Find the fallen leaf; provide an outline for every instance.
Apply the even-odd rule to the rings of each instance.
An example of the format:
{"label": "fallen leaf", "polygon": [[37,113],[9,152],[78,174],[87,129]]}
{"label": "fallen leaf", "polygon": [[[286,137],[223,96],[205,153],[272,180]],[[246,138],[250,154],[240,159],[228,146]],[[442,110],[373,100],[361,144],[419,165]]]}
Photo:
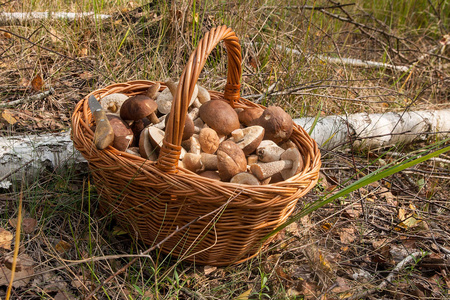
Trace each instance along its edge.
{"label": "fallen leaf", "polygon": [[208,275],[212,273],[217,270],[217,267],[213,266],[209,266],[208,265],[204,266],[204,274],[207,275]]}
{"label": "fallen leaf", "polygon": [[[33,218],[24,218],[22,221],[22,228],[23,232],[27,234],[31,234],[35,229],[35,228],[37,225],[37,220]],[[17,218],[13,218],[8,220],[9,224],[14,228],[18,227],[17,226]]]}
{"label": "fallen leaf", "polygon": [[[17,258],[16,272],[14,272],[14,276],[13,287],[17,288],[26,286],[30,281],[34,272],[34,266],[33,268],[34,263],[31,258],[27,254],[22,254]],[[12,271],[8,267],[9,263],[4,265],[0,265],[0,286],[8,286],[11,278]],[[12,258],[7,261],[11,262]]]}
{"label": "fallen leaf", "polygon": [[236,298],[233,300],[248,300],[251,292],[252,290],[252,288],[250,288],[250,289],[241,294]]}
{"label": "fallen leaf", "polygon": [[44,82],[40,74],[38,73],[31,82],[32,88],[36,91],[41,91],[44,85]]}
{"label": "fallen leaf", "polygon": [[348,228],[341,228],[338,233],[340,237],[341,242],[345,244],[350,244],[356,240],[356,238],[355,229],[350,227]]}
{"label": "fallen leaf", "polygon": [[360,203],[355,203],[349,207],[345,209],[344,215],[348,218],[350,218],[352,219],[360,217],[362,214],[362,207]]}
{"label": "fallen leaf", "polygon": [[0,228],[0,248],[6,249],[7,250],[11,250],[11,242],[13,238],[13,234],[10,232],[2,228]]}
{"label": "fallen leaf", "polygon": [[2,32],[1,37],[5,39],[11,39],[12,37],[12,35],[8,32]]}
{"label": "fallen leaf", "polygon": [[5,109],[2,113],[2,118],[6,120],[9,124],[13,125],[13,124],[17,123],[17,121],[10,112],[9,110]]}
{"label": "fallen leaf", "polygon": [[56,244],[55,249],[60,253],[64,253],[68,251],[68,250],[72,248],[72,245],[65,241],[61,240]]}

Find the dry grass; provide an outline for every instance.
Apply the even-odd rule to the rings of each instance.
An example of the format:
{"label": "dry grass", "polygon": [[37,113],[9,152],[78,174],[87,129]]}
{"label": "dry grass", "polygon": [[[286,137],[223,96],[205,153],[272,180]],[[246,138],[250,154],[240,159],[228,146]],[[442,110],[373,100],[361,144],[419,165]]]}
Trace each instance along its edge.
{"label": "dry grass", "polygon": [[[69,21],[49,19],[20,22],[2,22],[0,29],[0,91],[2,102],[21,98],[38,92],[31,89],[30,82],[39,73],[44,79],[44,90],[53,87],[57,93],[49,97],[9,108],[19,122],[12,126],[2,119],[0,129],[3,135],[13,132],[56,131],[68,128],[70,114],[76,102],[92,90],[112,83],[140,79],[160,80],[179,77],[186,61],[204,32],[215,26],[226,24],[233,28],[241,39],[243,55],[242,96],[266,104],[277,103],[296,117],[315,115],[320,111],[325,115],[363,112],[403,111],[407,109],[440,109],[449,107],[450,52],[438,42],[449,30],[450,4],[446,1],[358,1],[353,5],[338,7],[334,1],[285,2],[281,4],[270,1],[231,2],[211,1],[190,2],[176,1],[172,5],[156,0],[142,7],[146,1],[86,1],[75,4],[55,1],[33,1],[29,6],[15,0],[0,5],[3,11],[89,11],[112,14],[113,18],[101,22],[88,18]],[[412,252],[423,251],[424,255],[413,264],[400,270],[386,287],[365,297],[397,299],[444,299],[450,286],[449,267],[448,191],[450,174],[448,162],[429,162],[360,190],[312,214],[284,232],[257,258],[237,266],[216,269],[180,262],[156,252],[144,257],[101,289],[96,295],[97,299],[181,299],[232,299],[251,289],[250,299],[336,299],[354,296],[378,286],[399,262]],[[25,187],[24,208],[26,215],[39,221],[33,232],[23,236],[21,252],[30,255],[36,264],[34,277],[27,285],[13,290],[13,298],[45,299],[64,294],[69,298],[84,298],[95,288],[146,248],[132,237],[122,234],[112,221],[98,214],[96,188],[89,185],[89,177],[85,169],[71,168],[65,171],[49,172]],[[381,166],[370,163],[381,155],[386,163],[392,159],[386,148],[366,153],[339,150],[323,153],[323,178],[315,190],[302,200],[299,207]],[[226,79],[226,56],[224,48],[218,47],[212,54],[199,81],[211,90],[222,90]],[[318,55],[368,60],[403,66],[415,66],[407,72],[333,64],[317,58]],[[0,227],[13,231],[8,221],[17,214],[16,188],[0,193]],[[0,249],[0,257],[6,257],[10,252]],[[0,298],[4,298],[5,288],[0,286]],[[91,257],[100,257],[97,262],[84,260]],[[349,20],[338,20],[332,15],[338,15]],[[389,150],[409,152],[410,148]]]}

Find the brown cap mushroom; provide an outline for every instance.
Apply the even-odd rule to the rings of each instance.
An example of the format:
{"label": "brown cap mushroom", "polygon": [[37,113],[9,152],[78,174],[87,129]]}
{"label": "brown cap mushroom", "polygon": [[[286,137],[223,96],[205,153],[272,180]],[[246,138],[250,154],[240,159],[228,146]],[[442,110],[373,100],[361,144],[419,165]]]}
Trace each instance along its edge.
{"label": "brown cap mushroom", "polygon": [[238,115],[240,123],[244,124],[246,126],[251,126],[256,124],[256,120],[261,116],[264,111],[264,109],[259,107],[254,107],[250,108],[246,108],[241,111]]}
{"label": "brown cap mushroom", "polygon": [[288,140],[292,134],[293,128],[293,121],[290,115],[285,112],[282,108],[274,106],[270,106],[265,110],[259,118],[255,121],[257,125],[264,127],[265,131],[264,139],[274,140],[273,141],[278,144]]}
{"label": "brown cap mushroom", "polygon": [[250,168],[251,172],[260,180],[263,180],[276,174],[280,172],[284,180],[289,178],[296,174],[299,169],[303,166],[303,162],[299,151],[295,148],[290,148],[284,152],[281,156],[281,160],[272,162],[264,163],[259,163],[251,165]]}
{"label": "brown cap mushroom", "polygon": [[249,173],[245,172],[242,172],[237,174],[231,178],[230,183],[244,184],[249,185],[260,185],[260,183],[257,178],[253,175]]}
{"label": "brown cap mushroom", "polygon": [[256,125],[254,126],[247,127],[243,129],[236,129],[238,130],[242,130],[243,135],[242,139],[238,140],[234,140],[237,144],[243,151],[245,155],[248,155],[255,151],[260,144],[263,139],[264,135],[264,131],[265,131],[263,127]]}
{"label": "brown cap mushroom", "polygon": [[217,132],[210,128],[204,128],[200,130],[199,137],[199,141],[201,148],[203,152],[212,154],[216,151],[219,146],[220,142]]}
{"label": "brown cap mushroom", "polygon": [[247,167],[247,161],[244,152],[240,149],[238,145],[232,141],[227,140],[221,143],[217,151],[217,155],[218,163],[217,167],[221,178],[223,181],[227,181],[231,179],[235,175],[241,172],[245,172]]}
{"label": "brown cap mushroom", "polygon": [[263,140],[257,148],[255,153],[259,156],[258,157],[261,162],[271,162],[275,161],[280,160],[281,156],[281,154],[285,152],[285,149],[279,147],[276,143],[271,140]]}
{"label": "brown cap mushroom", "polygon": [[221,100],[212,100],[205,103],[200,107],[199,112],[200,118],[210,127],[216,131],[218,135],[228,135],[234,130],[240,127],[238,116],[232,107],[227,103]]}
{"label": "brown cap mushroom", "polygon": [[114,114],[107,114],[107,117],[110,123],[114,133],[113,147],[120,151],[125,151],[131,144],[133,142],[134,136],[133,132],[129,126],[118,116]]}
{"label": "brown cap mushroom", "polygon": [[136,95],[127,99],[122,105],[120,112],[120,117],[124,120],[138,120],[147,117],[154,124],[160,123],[155,113],[157,106],[156,102],[147,96],[143,95]]}
{"label": "brown cap mushroom", "polygon": [[198,174],[199,175],[203,177],[210,178],[210,179],[219,180],[220,182],[220,177],[217,171],[207,170],[208,171],[204,171]]}

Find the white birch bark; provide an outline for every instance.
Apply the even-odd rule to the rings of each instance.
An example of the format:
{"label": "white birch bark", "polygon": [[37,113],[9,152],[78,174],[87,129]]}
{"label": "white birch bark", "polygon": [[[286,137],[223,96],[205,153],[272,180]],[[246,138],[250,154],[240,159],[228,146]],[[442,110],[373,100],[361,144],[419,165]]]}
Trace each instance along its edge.
{"label": "white birch bark", "polygon": [[[415,140],[424,140],[430,137],[436,137],[435,133],[440,132],[437,137],[446,137],[450,136],[450,109],[434,111],[416,111],[399,113],[391,112],[379,114],[371,114],[361,113],[350,115],[347,117],[342,115],[322,117],[317,122],[311,135],[322,149],[333,149],[340,146],[354,147],[368,149],[393,146],[399,143],[410,143]],[[315,118],[311,117],[294,119],[294,122],[302,126],[308,133],[314,122]]]}

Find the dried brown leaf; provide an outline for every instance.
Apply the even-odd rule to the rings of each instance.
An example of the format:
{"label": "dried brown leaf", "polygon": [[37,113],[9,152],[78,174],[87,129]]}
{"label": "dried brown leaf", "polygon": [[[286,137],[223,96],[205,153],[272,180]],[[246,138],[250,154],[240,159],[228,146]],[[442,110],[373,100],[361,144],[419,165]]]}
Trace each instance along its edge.
{"label": "dried brown leaf", "polygon": [[60,253],[64,253],[71,249],[72,247],[73,246],[69,243],[63,240],[61,240],[56,244],[55,249]]}
{"label": "dried brown leaf", "polygon": [[245,300],[249,299],[250,293],[251,295],[252,288],[250,288],[250,289],[241,294],[236,298],[234,299],[237,300]]}
{"label": "dried brown leaf", "polygon": [[14,117],[9,110],[5,109],[2,113],[2,118],[8,122],[9,124],[13,125],[18,122],[17,121]]}
{"label": "dried brown leaf", "polygon": [[[37,220],[33,218],[24,218],[22,221],[22,228],[23,232],[27,234],[31,234],[35,229],[37,225]],[[14,228],[18,227],[17,226],[17,218],[13,218],[8,220],[9,224]]]}
{"label": "dried brown leaf", "polygon": [[13,237],[13,234],[10,232],[2,228],[0,228],[0,248],[6,249],[7,250],[11,250],[11,245]]}
{"label": "dried brown leaf", "polygon": [[[34,272],[34,262],[27,254],[21,254],[17,259],[16,271],[14,275],[13,287],[17,288],[26,286],[30,281]],[[12,265],[8,263],[4,265],[0,265],[0,286],[8,286],[10,281],[12,272],[8,266],[8,265]],[[7,260],[11,263],[12,258]]]}
{"label": "dried brown leaf", "polygon": [[341,242],[345,244],[350,244],[356,240],[356,236],[355,229],[351,227],[347,227],[349,228],[341,228],[338,233],[340,237]]}
{"label": "dried brown leaf", "polygon": [[33,90],[37,91],[41,91],[42,90],[44,86],[44,82],[42,76],[38,73],[31,82],[31,83]]}
{"label": "dried brown leaf", "polygon": [[207,275],[211,274],[212,273],[217,270],[217,267],[213,266],[207,266],[209,265],[205,266],[204,267],[204,274]]}

